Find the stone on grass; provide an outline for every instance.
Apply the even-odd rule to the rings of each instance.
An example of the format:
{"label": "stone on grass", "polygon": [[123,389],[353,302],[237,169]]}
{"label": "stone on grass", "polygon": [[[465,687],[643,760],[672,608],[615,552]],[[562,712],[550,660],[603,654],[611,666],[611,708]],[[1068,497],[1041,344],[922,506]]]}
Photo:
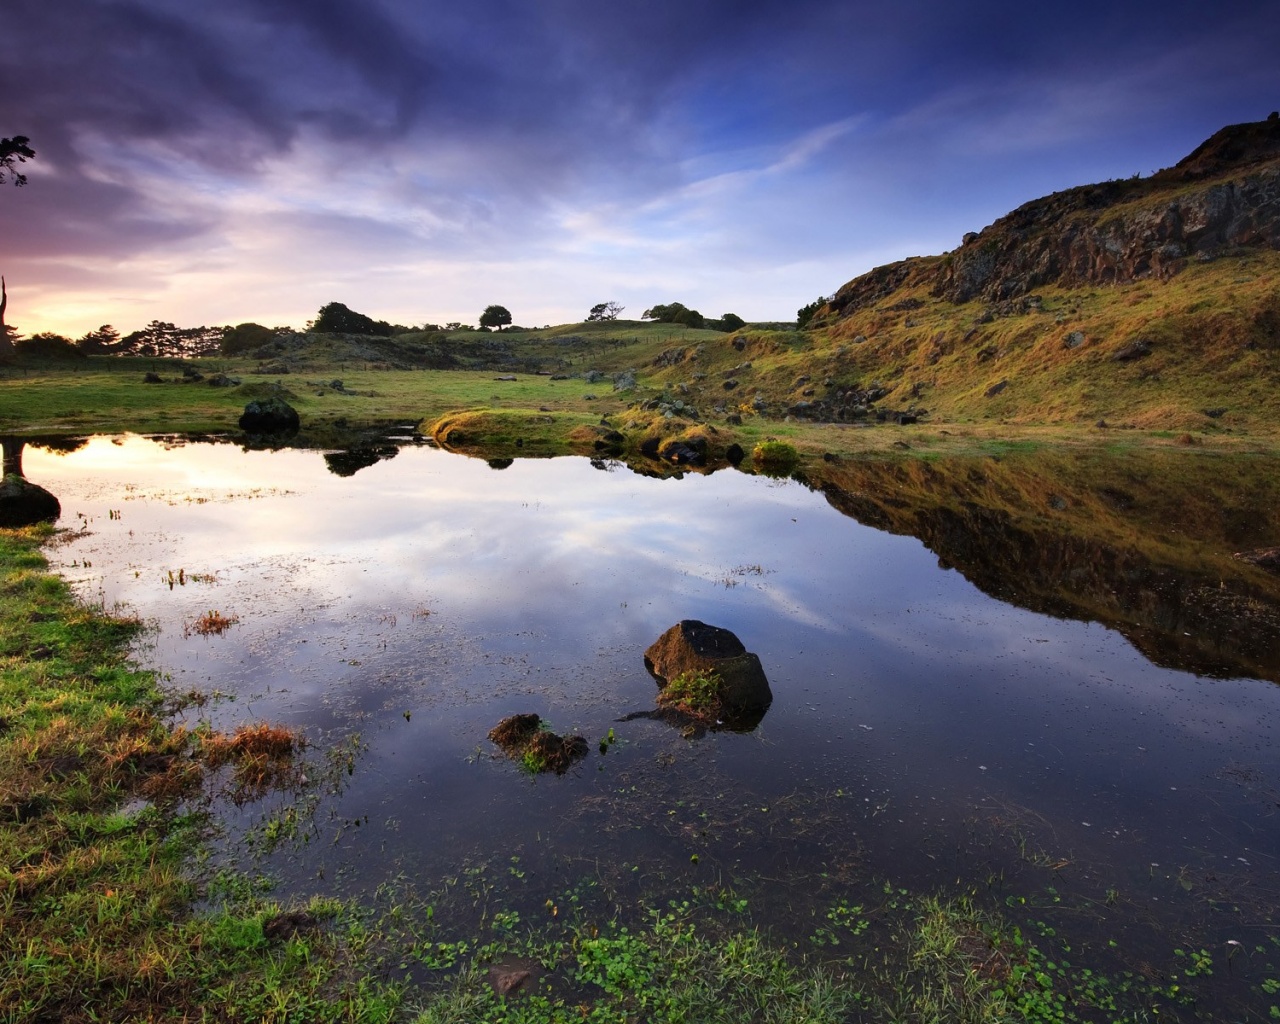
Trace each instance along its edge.
{"label": "stone on grass", "polygon": [[240,427],[248,433],[259,434],[277,434],[295,431],[299,428],[300,420],[296,410],[281,398],[273,397],[249,402],[239,420]]}

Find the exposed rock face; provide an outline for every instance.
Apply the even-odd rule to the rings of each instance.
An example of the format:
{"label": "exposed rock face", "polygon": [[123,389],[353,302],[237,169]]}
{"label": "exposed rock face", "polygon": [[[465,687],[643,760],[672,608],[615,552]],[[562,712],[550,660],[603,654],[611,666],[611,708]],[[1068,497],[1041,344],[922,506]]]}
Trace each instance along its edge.
{"label": "exposed rock face", "polygon": [[718,696],[727,710],[741,714],[764,711],[770,706],[773,697],[758,656],[747,651],[742,643],[731,631],[695,620],[683,620],[662,634],[646,651],[644,657],[646,667],[666,684],[683,673],[716,673],[722,681]]}
{"label": "exposed rock face", "polygon": [[0,527],[12,528],[32,525],[38,522],[56,520],[61,514],[60,502],[52,493],[16,474],[8,474],[0,482]]}
{"label": "exposed rock face", "polygon": [[980,232],[967,234],[961,246],[942,258],[914,258],[878,268],[844,285],[827,305],[835,315],[876,305],[904,286],[928,285],[933,295],[958,303],[978,299],[1000,304],[1046,285],[1074,286],[1121,283],[1143,278],[1173,276],[1192,259],[1210,260],[1222,251],[1245,247],[1280,248],[1280,119],[1225,127],[1177,165],[1150,176],[1077,187],[1023,205]]}
{"label": "exposed rock face", "polygon": [[277,434],[297,431],[301,422],[297,411],[281,398],[275,397],[248,402],[239,420],[240,427],[247,432],[258,434]]}

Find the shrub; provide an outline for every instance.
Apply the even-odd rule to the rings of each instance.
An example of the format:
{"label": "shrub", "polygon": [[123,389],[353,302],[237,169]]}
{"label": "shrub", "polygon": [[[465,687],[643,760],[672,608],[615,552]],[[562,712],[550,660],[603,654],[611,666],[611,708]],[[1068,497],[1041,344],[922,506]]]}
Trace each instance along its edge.
{"label": "shrub", "polygon": [[799,454],[794,446],[785,442],[774,440],[766,440],[756,445],[752,452],[753,461],[763,466],[779,468],[786,468],[794,465],[799,459]]}
{"label": "shrub", "polygon": [[30,337],[17,340],[15,344],[16,351],[24,357],[37,359],[85,359],[85,353],[75,346],[69,339],[52,332],[41,332]]}
{"label": "shrub", "polygon": [[276,335],[273,330],[257,323],[249,322],[225,329],[221,343],[221,350],[224,355],[234,355],[256,349],[272,341]]}

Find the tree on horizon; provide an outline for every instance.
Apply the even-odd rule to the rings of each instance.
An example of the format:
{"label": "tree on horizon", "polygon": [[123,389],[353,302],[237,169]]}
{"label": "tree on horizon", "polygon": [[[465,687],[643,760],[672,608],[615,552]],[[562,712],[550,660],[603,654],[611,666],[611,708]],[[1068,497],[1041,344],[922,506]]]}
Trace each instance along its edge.
{"label": "tree on horizon", "polygon": [[510,325],[512,321],[512,314],[503,306],[495,304],[487,306],[480,318],[479,323],[481,327],[495,327],[501,332],[503,325]]}

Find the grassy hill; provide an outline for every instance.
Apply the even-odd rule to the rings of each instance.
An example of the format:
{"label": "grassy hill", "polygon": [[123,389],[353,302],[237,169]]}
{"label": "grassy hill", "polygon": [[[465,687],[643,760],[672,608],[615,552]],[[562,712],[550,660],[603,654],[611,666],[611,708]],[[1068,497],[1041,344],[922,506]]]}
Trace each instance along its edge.
{"label": "grassy hill", "polygon": [[[720,446],[777,433],[809,451],[886,447],[895,442],[838,431],[849,425],[896,424],[919,448],[962,433],[1022,433],[1050,429],[1078,436],[1123,427],[1193,443],[1215,437],[1275,438],[1280,411],[1280,127],[1279,118],[1225,128],[1174,167],[1149,176],[1074,188],[1025,204],[943,255],[910,259],[875,269],[840,287],[801,332],[754,324],[731,334],[635,320],[572,324],[535,330],[430,332],[384,337],[348,334],[286,334],[233,359],[202,359],[199,371],[233,376],[234,385],[211,391],[176,361],[113,358],[0,366],[0,431],[26,434],[71,429],[231,429],[246,399],[273,389],[297,405],[306,424],[385,420],[443,422],[474,446],[532,440],[548,446],[592,444],[601,417],[632,440],[698,428]],[[140,383],[146,370],[162,376],[162,387]]]}

